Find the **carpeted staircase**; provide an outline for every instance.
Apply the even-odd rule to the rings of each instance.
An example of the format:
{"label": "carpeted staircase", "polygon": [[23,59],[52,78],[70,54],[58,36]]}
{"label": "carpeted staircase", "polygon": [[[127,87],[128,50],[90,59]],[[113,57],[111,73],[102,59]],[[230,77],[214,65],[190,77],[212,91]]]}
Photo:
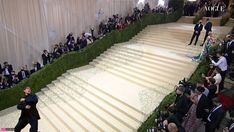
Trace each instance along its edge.
{"label": "carpeted staircase", "polygon": [[[39,120],[39,131],[43,132],[64,131],[62,132],[77,131],[106,131],[110,132],[115,131],[136,131],[152,112],[159,104],[165,96],[174,90],[174,86],[180,80],[191,75],[199,64],[191,61],[191,57],[198,55],[201,49],[199,45],[202,41],[204,36],[204,32],[201,34],[198,46],[187,46],[193,31],[193,24],[171,23],[165,24],[149,26],[129,41],[124,43],[116,44],[94,60],[90,64],[86,66],[70,70],[65,73],[60,77],[38,93],[39,101],[37,107],[41,116],[41,120]],[[0,112],[0,128],[10,128],[14,127],[18,119],[20,111],[16,110],[16,106]],[[230,28],[222,27],[214,27],[214,31],[218,33],[227,33]],[[29,125],[23,130],[28,132]]]}

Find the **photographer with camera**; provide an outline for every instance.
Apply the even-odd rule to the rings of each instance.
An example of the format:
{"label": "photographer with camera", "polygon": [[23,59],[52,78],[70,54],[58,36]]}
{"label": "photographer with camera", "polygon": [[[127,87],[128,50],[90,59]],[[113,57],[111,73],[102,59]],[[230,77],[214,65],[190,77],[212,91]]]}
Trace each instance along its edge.
{"label": "photographer with camera", "polygon": [[164,131],[175,132],[185,132],[185,130],[182,126],[180,122],[177,118],[174,113],[174,109],[173,109],[169,107],[168,110],[169,115],[163,122],[162,128],[160,130]]}
{"label": "photographer with camera", "polygon": [[185,87],[181,86],[176,86],[176,94],[177,94],[175,102],[172,104],[170,106],[171,109],[174,109],[174,113],[179,122],[182,123],[182,120],[184,116],[187,112],[188,109],[187,109],[189,105],[189,101],[187,97],[184,95],[185,91]]}

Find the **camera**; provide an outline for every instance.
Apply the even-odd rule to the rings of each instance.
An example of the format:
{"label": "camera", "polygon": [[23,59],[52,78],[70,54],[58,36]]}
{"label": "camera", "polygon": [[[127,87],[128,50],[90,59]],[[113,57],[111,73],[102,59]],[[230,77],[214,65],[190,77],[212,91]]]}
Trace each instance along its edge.
{"label": "camera", "polygon": [[179,86],[183,86],[185,89],[185,93],[189,94],[190,96],[190,91],[194,91],[196,87],[195,85],[188,81],[184,78],[183,80],[179,81]]}

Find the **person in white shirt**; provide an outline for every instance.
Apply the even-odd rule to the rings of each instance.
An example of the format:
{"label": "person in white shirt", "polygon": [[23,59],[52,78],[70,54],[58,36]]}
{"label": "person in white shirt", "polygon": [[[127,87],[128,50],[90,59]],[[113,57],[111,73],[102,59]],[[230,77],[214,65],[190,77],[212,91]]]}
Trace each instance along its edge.
{"label": "person in white shirt", "polygon": [[221,80],[222,82],[222,77],[220,73],[221,73],[221,71],[217,66],[211,76],[207,77],[206,78],[207,82],[210,78],[214,78],[215,80],[215,84],[217,87],[217,89],[215,93],[217,94],[220,90],[219,88],[220,86]]}
{"label": "person in white shirt", "polygon": [[221,69],[221,72],[220,72],[222,79],[219,85],[219,89],[220,91],[224,89],[224,81],[226,73],[228,67],[226,58],[223,56],[222,55],[219,51],[216,55],[218,57],[218,61],[216,63],[210,56],[210,59],[212,63],[212,65],[213,63],[215,67],[216,66]]}

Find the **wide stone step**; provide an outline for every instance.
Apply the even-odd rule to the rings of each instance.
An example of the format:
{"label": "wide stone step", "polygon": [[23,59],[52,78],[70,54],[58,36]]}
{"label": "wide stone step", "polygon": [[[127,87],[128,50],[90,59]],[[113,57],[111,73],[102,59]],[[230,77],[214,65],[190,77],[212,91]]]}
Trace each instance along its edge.
{"label": "wide stone step", "polygon": [[[145,64],[146,65],[150,67],[150,66],[155,67],[159,67],[168,71],[170,71],[178,73],[180,71],[184,71],[189,70],[189,68],[185,69],[184,67],[187,67],[187,64],[186,66],[182,64],[174,63],[174,61],[169,61],[165,59],[165,60],[161,58],[160,59],[148,58],[147,53],[145,58],[145,54],[138,52],[126,51],[122,49],[124,48],[118,48],[118,50],[114,50],[114,48],[110,48],[107,52],[104,53],[107,54],[110,52],[113,52],[112,56],[124,59],[126,59],[128,58],[132,60],[133,59],[138,61],[142,61],[143,65]],[[192,64],[191,67],[193,67]]]}
{"label": "wide stone step", "polygon": [[[186,34],[176,34],[169,32],[160,33],[162,32],[154,33],[147,33],[141,32],[139,33],[135,36],[132,38],[145,38],[145,37],[154,39],[155,38],[159,38],[165,40],[170,39],[175,41],[184,42],[184,43],[188,41],[190,41],[191,38],[193,34],[189,33],[185,35]],[[204,36],[202,36],[202,33],[199,37],[199,40],[203,40],[204,38]]]}
{"label": "wide stone step", "polygon": [[[149,77],[143,77],[136,73],[128,70],[129,69],[124,69],[120,67],[115,67],[112,65],[111,65],[104,63],[99,63],[91,62],[92,65],[96,65],[94,66],[97,67],[103,70],[105,70],[111,73],[120,77],[128,80],[144,87],[151,89],[160,93],[164,95],[165,95],[171,92],[172,90],[169,89],[169,87],[173,87],[169,83],[165,85],[165,83],[154,83],[157,82],[152,79],[147,78]],[[160,89],[164,89],[163,91]]]}
{"label": "wide stone step", "polygon": [[[194,29],[193,31],[193,26],[191,29],[185,30],[176,30],[172,28],[168,29],[170,28],[165,28],[153,27],[152,25],[152,27],[144,29],[142,32],[142,33],[146,33],[146,32],[151,34],[154,33],[168,33],[166,32],[173,34],[186,35],[191,34],[192,36]],[[200,35],[205,35],[205,31],[203,30]]]}
{"label": "wide stone step", "polygon": [[[180,30],[178,30],[172,29],[174,30],[168,29],[162,29],[152,28],[150,29],[146,29],[139,33],[139,34],[156,35],[168,34],[176,36],[182,36],[187,37],[192,36],[192,35],[194,31],[192,30],[182,30],[184,31]],[[205,31],[204,30],[200,32],[200,36],[201,36],[205,35]]]}
{"label": "wide stone step", "polygon": [[[56,112],[58,112],[63,115],[63,118],[73,131],[74,130],[87,131],[87,129],[80,124],[77,118],[76,119],[72,113],[75,112],[72,108],[70,104],[66,101],[65,100],[64,98],[61,98],[50,90],[49,88],[43,88],[45,89],[41,89],[41,90],[43,93],[46,99],[51,101],[52,104],[49,104],[49,107],[53,108]],[[51,83],[50,86],[52,85]],[[56,105],[53,105],[54,104]]]}
{"label": "wide stone step", "polygon": [[195,17],[196,16],[183,16],[176,22],[179,23],[187,23],[192,24]]}
{"label": "wide stone step", "polygon": [[138,54],[139,56],[143,56],[156,61],[163,61],[163,62],[175,65],[182,66],[187,66],[195,64],[190,62],[192,62],[192,59],[187,56],[181,56],[175,53],[171,52],[170,52],[167,50],[163,50],[159,48],[157,48],[157,49],[152,46],[146,45],[145,44],[143,48],[142,46],[143,45],[138,43],[136,44],[129,45],[123,44],[119,44],[112,47],[112,49],[121,50],[125,52],[130,53]]}
{"label": "wide stone step", "polygon": [[[147,117],[147,115],[151,113],[156,107],[160,102],[160,100],[157,100],[163,98],[165,95],[157,91],[157,92],[145,86],[138,85],[137,83],[133,82],[130,81],[117,75],[111,73],[100,68],[100,69],[96,67],[90,66],[86,66],[83,68],[79,68],[74,70],[74,72],[69,72],[77,78],[82,78],[82,80],[99,88],[118,99],[132,107],[146,114],[145,120]],[[88,85],[84,85],[84,87],[88,87]],[[165,90],[162,88],[160,88],[160,90]],[[148,100],[149,98],[147,97],[152,97]],[[131,97],[131,99],[128,98]]]}
{"label": "wide stone step", "polygon": [[[137,122],[141,122],[145,120],[144,119],[146,115],[140,111],[131,106],[130,106],[126,103],[111,95],[104,91],[103,90],[103,89],[97,87],[85,81],[78,77],[73,74],[75,71],[73,70],[71,70],[67,72],[71,74],[65,75],[62,75],[66,78],[70,81],[71,81],[77,85],[78,85],[84,89],[91,94],[95,96],[101,100],[102,100],[113,107],[113,108],[117,109],[123,113],[127,115],[131,118],[137,121]],[[60,77],[59,79],[61,80]]]}
{"label": "wide stone step", "polygon": [[175,75],[172,75],[169,73],[162,72],[158,69],[151,69],[148,67],[144,67],[141,65],[136,64],[138,63],[132,63],[129,61],[123,60],[118,58],[114,58],[113,59],[112,54],[106,55],[104,54],[94,60],[95,62],[99,63],[99,61],[103,61],[103,63],[107,63],[111,64],[115,66],[123,67],[124,68],[140,74],[143,75],[147,76],[153,79],[159,80],[164,82],[168,82],[168,80],[170,80],[172,84],[173,82],[173,84],[178,82],[178,77],[181,79],[179,76]]}
{"label": "wide stone step", "polygon": [[[187,48],[191,48],[193,47],[189,46],[188,45],[190,41],[190,38],[185,37],[187,38],[185,39],[184,40],[179,38],[179,40],[176,36],[175,38],[171,37],[168,34],[167,37],[163,37],[162,35],[155,36],[151,36],[147,35],[148,36],[136,36],[131,39],[134,40],[146,40],[157,43],[162,43],[166,45],[170,45],[174,47]],[[196,50],[200,51],[201,50],[201,46],[198,45],[198,46],[192,48],[194,49],[190,51],[193,52],[193,50],[198,51]],[[200,37],[199,36],[198,43],[202,42],[204,38]]]}
{"label": "wide stone step", "polygon": [[[59,131],[59,128],[56,123],[55,125],[49,118],[48,120],[47,114],[49,113],[44,113],[47,115],[43,115],[45,114],[39,110],[38,111],[40,115],[40,120],[38,122],[38,131],[45,132],[43,131],[55,132]],[[26,130],[28,130],[31,128],[29,127],[23,130],[23,132],[25,131],[26,132],[29,132],[27,131]]]}
{"label": "wide stone step", "polygon": [[70,102],[71,100],[71,98],[65,96],[69,96],[73,95],[71,96],[81,97],[77,94],[74,94],[73,91],[72,91],[66,87],[60,88],[62,87],[57,86],[60,82],[56,80],[57,81],[53,81],[53,85],[48,85],[48,88],[55,94],[60,98],[62,98],[64,101],[65,102],[69,105],[70,105],[70,107],[69,112],[72,113],[72,116],[77,119],[78,123],[79,124],[83,127],[88,131],[92,130],[95,131],[103,131],[103,129],[102,129],[98,126],[92,122],[92,120],[85,116],[84,116],[82,112],[74,106],[71,106]]}
{"label": "wide stone step", "polygon": [[39,112],[44,114],[45,115],[46,115],[48,120],[54,124],[52,125],[57,127],[56,128],[60,131],[64,130],[67,131],[72,132],[72,128],[69,123],[74,121],[70,121],[70,119],[64,112],[57,108],[56,104],[55,104],[49,99],[43,94],[45,93],[40,92],[35,94],[39,97],[39,100],[38,107]]}
{"label": "wide stone step", "polygon": [[[114,107],[113,107],[101,99],[95,96],[89,92],[86,92],[86,89],[81,87],[75,83],[76,82],[70,79],[66,78],[61,80],[60,80],[62,84],[71,90],[78,94],[81,94],[84,99],[85,100],[95,106],[102,110],[106,113],[112,116],[112,118],[113,118],[122,124],[123,124],[133,130],[137,130],[137,129],[140,125],[143,122],[137,121],[135,120],[137,119],[131,119],[133,118],[128,116],[130,115],[123,113]],[[107,118],[109,119],[110,122],[111,120],[111,118]],[[106,115],[105,117],[107,117]]]}
{"label": "wide stone step", "polygon": [[192,51],[192,50],[186,48],[186,46],[183,46],[183,48],[176,45],[173,46],[173,45],[164,44],[159,42],[160,41],[153,41],[141,39],[133,39],[129,42],[137,43],[145,45],[153,46],[155,47],[162,48],[166,49],[171,50],[175,53],[180,54],[194,56],[199,54],[201,52],[196,51]]}
{"label": "wide stone step", "polygon": [[[72,91],[61,83],[59,81],[55,86],[61,89],[66,89],[62,92],[65,92],[65,94],[63,94],[63,98],[66,98],[67,102],[68,103],[77,111],[81,111],[83,115],[84,115],[93,122],[95,122],[91,124],[95,125],[93,124],[95,123],[97,128],[101,129],[101,131],[108,131],[106,130],[115,131],[120,131],[115,126],[108,122],[109,121],[104,120],[102,116],[97,114],[94,110],[96,108],[93,106],[86,106],[89,104],[84,104],[82,95],[76,94],[74,92],[70,92]],[[73,129],[74,132],[77,129]],[[69,93],[71,95],[68,95],[68,91]],[[61,94],[60,96],[62,96]]]}
{"label": "wide stone step", "polygon": [[159,63],[156,65],[152,63],[149,63],[144,60],[144,57],[138,57],[134,58],[134,55],[130,56],[124,55],[119,52],[118,53],[120,54],[115,53],[105,52],[105,54],[101,55],[100,58],[102,59],[106,59],[107,62],[109,59],[114,60],[118,63],[120,63],[126,65],[130,65],[134,67],[134,66],[139,68],[145,71],[149,71],[151,73],[159,74],[163,73],[168,78],[174,78],[170,75],[180,75],[184,76],[188,75],[183,73],[182,74],[177,72],[179,71],[174,69],[176,68],[164,67]]}
{"label": "wide stone step", "polygon": [[[111,60],[107,61],[103,61],[103,59],[98,58],[97,61],[94,61],[98,64],[103,64],[109,66],[113,66],[113,68],[117,67],[125,69],[132,72],[133,74],[134,72],[134,76],[138,76],[136,77],[140,78],[140,76],[144,76],[145,78],[142,80],[146,80],[154,83],[158,83],[158,81],[162,84],[169,85],[167,84],[172,84],[172,85],[178,82],[176,77],[172,79],[170,78],[166,78],[165,76],[167,75],[164,75],[160,76],[156,74],[156,75],[143,70],[137,67],[132,67],[128,65],[123,65],[115,63],[115,61]],[[131,74],[129,73],[128,73],[129,75]],[[166,81],[167,80],[169,81]]]}
{"label": "wide stone step", "polygon": [[[168,72],[168,74],[173,75],[177,75],[186,76],[189,74],[184,71],[188,71],[189,73],[189,69],[185,69],[182,67],[172,65],[174,64],[166,63],[166,64],[160,61],[157,61],[146,58],[142,56],[138,56],[134,54],[124,54],[126,53],[119,50],[112,50],[114,51],[105,52],[108,56],[105,57],[110,59],[114,58],[118,58],[119,60],[124,61],[128,64],[129,63],[133,63],[134,65],[138,65],[145,68],[148,68],[144,70],[149,70],[151,69],[155,71],[156,72],[164,72],[164,73]],[[114,53],[109,53],[112,52]],[[155,70],[156,69],[158,70]]]}

